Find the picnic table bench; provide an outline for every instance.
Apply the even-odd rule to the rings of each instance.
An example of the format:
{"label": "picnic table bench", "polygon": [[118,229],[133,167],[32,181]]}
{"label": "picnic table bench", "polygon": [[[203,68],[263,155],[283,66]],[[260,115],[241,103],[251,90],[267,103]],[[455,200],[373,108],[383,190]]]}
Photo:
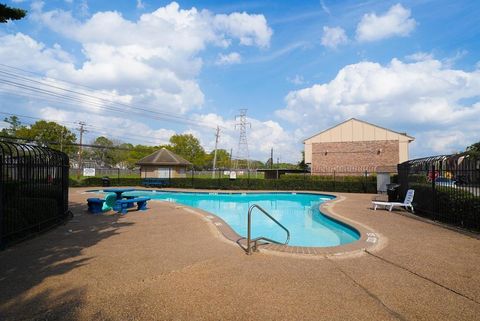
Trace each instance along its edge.
{"label": "picnic table bench", "polygon": [[150,198],[142,197],[139,197],[135,198],[131,198],[119,200],[115,203],[119,205],[118,213],[125,214],[127,213],[127,209],[137,203],[137,209],[140,210],[145,210],[147,209],[146,205],[148,200],[149,202]]}

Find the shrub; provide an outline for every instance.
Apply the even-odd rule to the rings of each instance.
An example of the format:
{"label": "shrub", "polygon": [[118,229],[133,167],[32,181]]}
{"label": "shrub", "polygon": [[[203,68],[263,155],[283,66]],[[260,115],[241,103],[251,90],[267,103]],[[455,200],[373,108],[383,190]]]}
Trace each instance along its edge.
{"label": "shrub", "polygon": [[[278,180],[239,178],[235,180],[231,180],[227,178],[193,178],[189,177],[185,178],[174,178],[170,179],[169,187],[180,188],[209,189],[240,190],[311,190],[333,192],[376,193],[376,179],[369,178],[369,179],[355,177],[350,180],[336,181],[299,176],[297,177],[283,177]],[[110,186],[142,186],[142,179],[138,178],[124,178],[116,179],[110,179]],[[102,182],[101,178],[92,177],[79,181],[75,181],[71,180],[72,186],[102,186]]]}
{"label": "shrub", "polygon": [[410,184],[410,188],[415,189],[414,205],[417,212],[421,215],[447,223],[457,225],[466,228],[480,230],[480,197],[460,188],[438,187],[433,191],[431,184],[417,184]]}

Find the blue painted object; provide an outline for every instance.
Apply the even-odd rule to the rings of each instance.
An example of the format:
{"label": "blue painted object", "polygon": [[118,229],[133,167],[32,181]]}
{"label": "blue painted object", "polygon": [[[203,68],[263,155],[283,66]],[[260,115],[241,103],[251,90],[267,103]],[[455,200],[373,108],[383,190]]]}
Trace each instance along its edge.
{"label": "blue painted object", "polygon": [[104,204],[105,200],[104,199],[96,198],[88,198],[87,201],[88,207],[88,211],[93,214],[103,213],[102,212],[102,208]]}
{"label": "blue painted object", "polygon": [[140,210],[145,210],[147,209],[146,205],[148,200],[149,202],[150,198],[142,197],[136,197],[138,198],[133,198],[127,199],[117,200],[116,204],[119,206],[118,212],[122,214],[126,214],[129,207],[135,203],[137,203],[137,209]]}

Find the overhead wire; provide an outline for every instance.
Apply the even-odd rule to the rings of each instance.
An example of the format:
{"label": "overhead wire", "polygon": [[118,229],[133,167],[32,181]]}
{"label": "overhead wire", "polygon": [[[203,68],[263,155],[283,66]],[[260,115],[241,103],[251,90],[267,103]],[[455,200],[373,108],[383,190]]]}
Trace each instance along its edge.
{"label": "overhead wire", "polygon": [[[34,79],[12,72],[0,69],[0,73],[4,78],[0,80],[3,84],[23,90],[31,91],[39,94],[67,100],[71,100],[88,105],[92,105],[98,108],[125,113],[135,112],[138,116],[178,122],[185,123],[195,126],[214,128],[214,125],[204,122],[192,119],[176,114],[151,110],[144,108],[108,99],[91,94],[67,88],[49,83],[46,79],[41,80]],[[28,71],[3,64],[0,63],[1,66],[20,71],[27,72]],[[50,77],[48,78],[68,84],[68,82]],[[120,109],[118,106],[127,107],[129,110]],[[41,86],[48,87],[43,89]],[[70,83],[79,86],[78,84]],[[81,87],[90,88],[85,86]],[[81,98],[75,96],[81,96]]]}

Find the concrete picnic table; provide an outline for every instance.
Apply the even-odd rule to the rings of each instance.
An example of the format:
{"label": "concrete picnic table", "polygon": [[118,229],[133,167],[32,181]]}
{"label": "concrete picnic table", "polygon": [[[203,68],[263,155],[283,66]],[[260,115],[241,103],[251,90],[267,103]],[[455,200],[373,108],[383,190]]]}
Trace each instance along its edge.
{"label": "concrete picnic table", "polygon": [[133,191],[136,189],[132,188],[112,188],[108,189],[103,189],[103,192],[108,193],[115,193],[117,197],[117,200],[121,200],[122,198],[122,193],[127,192]]}

